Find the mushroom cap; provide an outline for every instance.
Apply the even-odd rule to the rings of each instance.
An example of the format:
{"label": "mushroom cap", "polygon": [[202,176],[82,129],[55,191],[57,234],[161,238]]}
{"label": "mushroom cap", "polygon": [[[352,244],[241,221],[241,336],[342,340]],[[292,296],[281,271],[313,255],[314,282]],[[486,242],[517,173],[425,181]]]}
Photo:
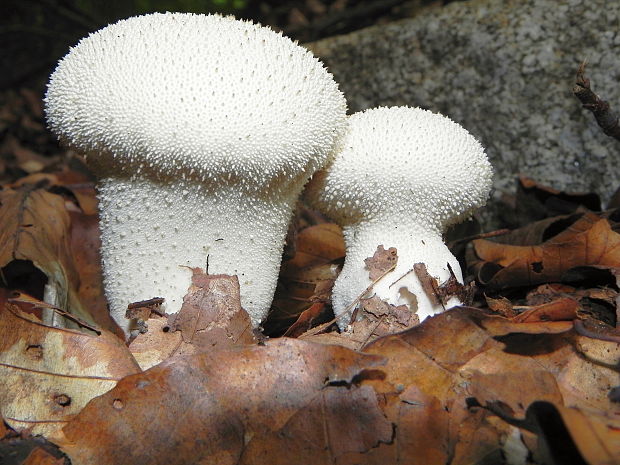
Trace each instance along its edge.
{"label": "mushroom cap", "polygon": [[99,176],[150,174],[156,178],[193,177],[206,183],[231,183],[251,191],[310,175],[326,163],[331,147],[345,124],[346,102],[331,75],[312,54],[286,37],[260,25],[223,16],[176,13],[155,13],[121,20],[84,38],[60,61],[50,80],[45,100],[48,125],[65,143],[87,155],[88,161]]}
{"label": "mushroom cap", "polygon": [[343,225],[353,224],[363,219],[379,219],[396,215],[406,223],[423,225],[423,229],[440,233],[449,225],[461,220],[486,202],[492,183],[492,168],[480,143],[462,127],[448,118],[420,108],[402,107],[380,107],[350,115],[346,133],[336,144],[334,160],[326,169],[315,174],[306,191],[306,198],[316,207]]}

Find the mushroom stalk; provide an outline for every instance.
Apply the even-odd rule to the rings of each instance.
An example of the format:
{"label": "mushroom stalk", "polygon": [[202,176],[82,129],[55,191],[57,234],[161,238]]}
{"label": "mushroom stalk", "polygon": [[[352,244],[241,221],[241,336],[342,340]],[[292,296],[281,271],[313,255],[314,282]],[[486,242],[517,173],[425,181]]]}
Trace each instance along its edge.
{"label": "mushroom stalk", "polygon": [[[404,221],[401,214],[398,219],[388,217],[344,226],[343,230],[346,246],[346,257],[342,271],[333,289],[332,300],[335,315],[341,315],[372,284],[368,269],[362,266],[366,258],[372,257],[379,245],[383,245],[385,249],[396,247],[398,256],[397,266],[375,283],[365,297],[376,294],[394,306],[405,305],[412,309],[417,309],[417,315],[421,321],[428,317],[461,303],[457,297],[451,297],[445,306],[434,304],[424,289],[412,267],[417,263],[424,263],[430,276],[435,277],[440,285],[450,278],[449,264],[457,280],[462,283],[463,279],[458,262],[443,242],[440,232],[434,228],[421,228],[420,224]],[[342,328],[347,325],[346,315],[339,323]]]}
{"label": "mushroom stalk", "polygon": [[302,184],[280,191],[279,195],[265,193],[249,195],[237,186],[220,186],[216,189],[194,181],[169,181],[102,179],[99,185],[100,212],[104,282],[112,315],[119,324],[123,322],[128,303],[156,297],[165,297],[165,309],[170,312],[179,311],[191,280],[191,267],[208,268],[208,273],[237,275],[243,292],[241,302],[256,326],[267,313],[276,285],[282,250],[289,220]]}

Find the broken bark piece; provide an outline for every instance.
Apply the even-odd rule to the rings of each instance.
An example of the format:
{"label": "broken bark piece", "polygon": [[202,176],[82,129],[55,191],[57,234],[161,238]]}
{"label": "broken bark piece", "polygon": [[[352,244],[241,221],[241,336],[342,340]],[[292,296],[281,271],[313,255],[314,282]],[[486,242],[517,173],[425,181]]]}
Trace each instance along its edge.
{"label": "broken bark piece", "polygon": [[391,247],[386,250],[383,245],[379,245],[373,256],[365,259],[364,262],[369,272],[369,276],[372,281],[375,281],[387,272],[392,269],[397,265],[398,261],[397,248]]}

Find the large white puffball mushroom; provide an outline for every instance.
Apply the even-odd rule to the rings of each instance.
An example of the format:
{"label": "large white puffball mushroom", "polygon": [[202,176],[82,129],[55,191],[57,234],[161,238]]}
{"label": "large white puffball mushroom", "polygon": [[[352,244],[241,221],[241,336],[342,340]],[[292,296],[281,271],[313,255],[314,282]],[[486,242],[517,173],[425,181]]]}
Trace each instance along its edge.
{"label": "large white puffball mushroom", "polygon": [[[347,131],[335,149],[335,158],[327,169],[316,174],[306,189],[306,197],[314,207],[324,212],[342,225],[346,247],[346,257],[343,269],[334,286],[332,298],[334,311],[342,328],[347,326],[351,315],[343,315],[371,283],[364,259],[372,257],[379,245],[397,248],[398,260],[396,268],[375,284],[372,290],[377,296],[396,306],[406,304],[422,320],[443,310],[442,306],[433,304],[412,269],[415,263],[424,263],[430,275],[441,283],[450,278],[449,264],[458,280],[463,282],[460,266],[442,240],[442,235],[448,225],[461,221],[486,202],[492,183],[492,170],[482,146],[460,125],[443,116],[419,108],[393,107],[372,109],[350,116]],[[459,304],[458,298],[452,297],[445,308]]]}
{"label": "large white puffball mushroom", "polygon": [[108,26],[81,40],[59,63],[50,80],[45,100],[48,125],[64,142],[86,155],[87,162],[98,176],[104,284],[113,317],[125,329],[129,328],[124,316],[129,303],[159,296],[165,298],[165,311],[178,312],[190,283],[191,267],[207,267],[209,272],[239,276],[242,303],[256,326],[267,314],[275,288],[285,236],[295,201],[311,174],[325,165],[333,145],[345,127],[346,102],[331,75],[312,54],[284,36],[258,24],[215,15],[167,13],[133,17]]}

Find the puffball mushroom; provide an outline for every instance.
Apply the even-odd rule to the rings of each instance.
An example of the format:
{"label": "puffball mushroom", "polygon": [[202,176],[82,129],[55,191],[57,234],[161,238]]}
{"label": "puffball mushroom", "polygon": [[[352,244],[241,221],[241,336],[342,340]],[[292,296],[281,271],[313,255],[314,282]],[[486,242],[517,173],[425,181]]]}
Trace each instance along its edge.
{"label": "puffball mushroom", "polygon": [[[464,282],[459,264],[441,238],[447,226],[465,219],[478,207],[484,205],[491,189],[492,170],[482,146],[460,125],[443,116],[419,108],[401,107],[383,107],[357,113],[349,117],[347,130],[335,149],[335,158],[325,170],[316,174],[308,185],[305,195],[311,205],[322,211],[342,225],[346,248],[345,264],[333,288],[332,301],[341,328],[348,326],[350,315],[343,315],[371,283],[364,259],[372,257],[379,245],[397,248],[398,265],[374,285],[372,292],[394,306],[405,304],[422,320],[443,310],[442,306],[433,304],[412,269],[415,263],[424,263],[429,274],[441,283],[450,278],[449,264],[459,282]],[[459,304],[458,298],[452,296],[446,307]]]}
{"label": "puffball mushroom", "polygon": [[104,285],[113,318],[125,329],[129,328],[124,316],[129,303],[159,296],[165,298],[164,310],[178,312],[190,284],[191,267],[208,267],[208,272],[239,276],[242,304],[256,326],[266,315],[273,297],[287,227],[296,200],[311,174],[325,165],[334,143],[346,124],[346,102],[331,75],[312,54],[283,35],[256,24],[218,15],[167,13],[133,17],[108,26],[81,40],[59,63],[51,77],[45,100],[48,125],[62,141],[85,155],[88,164],[98,177]]}

